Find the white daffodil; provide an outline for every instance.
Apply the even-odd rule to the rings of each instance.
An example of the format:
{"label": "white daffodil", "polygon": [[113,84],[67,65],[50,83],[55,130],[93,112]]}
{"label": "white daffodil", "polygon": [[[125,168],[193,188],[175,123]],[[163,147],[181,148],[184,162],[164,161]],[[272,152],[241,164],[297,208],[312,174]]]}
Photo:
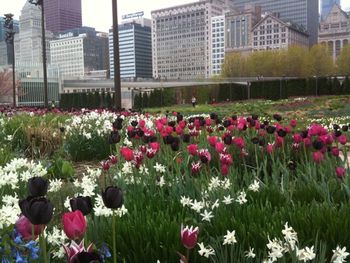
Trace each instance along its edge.
{"label": "white daffodil", "polygon": [[192,200],[188,197],[184,196],[181,196],[180,203],[181,203],[183,207],[190,206],[192,204]]}
{"label": "white daffodil", "polygon": [[287,245],[292,251],[295,250],[296,246],[296,244],[298,241],[297,233],[295,232],[293,228],[288,226],[288,222],[286,222],[284,226],[285,227],[282,231],[282,233],[286,242]]}
{"label": "white daffodil", "polygon": [[209,184],[208,189],[209,192],[216,189],[220,187],[221,183],[220,179],[217,177],[212,177]]}
{"label": "white daffodil", "polygon": [[256,254],[254,252],[254,248],[249,248],[249,250],[245,252],[245,256],[248,258],[255,258],[256,256]]}
{"label": "white daffodil", "polygon": [[159,178],[160,179],[156,181],[156,185],[160,187],[163,187],[165,184],[164,176],[162,176]]}
{"label": "white daffodil", "polygon": [[245,204],[247,202],[246,195],[245,191],[241,191],[237,198],[236,197],[236,202],[242,205],[243,204]]}
{"label": "white daffodil", "polygon": [[160,164],[157,162],[156,163],[154,166],[154,167],[156,171],[156,172],[161,173],[165,173],[166,171],[166,167],[164,165]]}
{"label": "white daffodil", "polygon": [[269,238],[269,244],[268,242],[267,246],[270,251],[268,252],[268,256],[271,260],[275,261],[279,258],[283,257],[284,253],[285,253],[285,249],[283,245],[282,241],[276,238],[275,238],[271,241]]}
{"label": "white daffodil", "polygon": [[229,195],[228,196],[224,196],[224,200],[222,202],[227,205],[231,204],[232,203],[234,199],[230,197],[232,196]]}
{"label": "white daffodil", "polygon": [[298,260],[306,262],[312,260],[316,257],[316,254],[314,252],[314,246],[310,247],[312,248],[306,247],[305,248],[300,250],[298,249],[296,249],[296,253]]}
{"label": "white daffodil", "polygon": [[332,250],[334,254],[333,255],[331,261],[333,263],[341,263],[346,262],[346,258],[350,255],[349,254],[346,250],[346,247],[340,248],[338,245],[337,248],[334,250]]}
{"label": "white daffodil", "polygon": [[193,201],[191,204],[191,209],[197,212],[198,214],[204,207],[204,203],[200,201],[194,200]]}
{"label": "white daffodil", "polygon": [[254,181],[248,188],[250,191],[257,192],[259,191],[260,185],[258,181],[256,180],[254,180]]}
{"label": "white daffodil", "polygon": [[58,179],[53,179],[49,181],[49,186],[50,186],[48,190],[48,192],[58,192],[61,188],[63,183],[62,180]]}
{"label": "white daffodil", "polygon": [[203,211],[205,212],[200,214],[202,217],[202,221],[205,221],[210,222],[211,220],[211,218],[215,217],[212,215],[212,211],[209,211],[209,212],[206,210]]}
{"label": "white daffodil", "polygon": [[198,252],[200,256],[205,256],[203,257],[209,258],[210,255],[215,255],[215,251],[214,250],[211,246],[205,247],[203,243],[199,243],[198,245],[200,248],[200,250]]}
{"label": "white daffodil", "polygon": [[224,237],[223,245],[232,245],[236,243],[237,243],[237,241],[235,235],[235,230],[234,230],[231,232],[227,230],[227,234]]}

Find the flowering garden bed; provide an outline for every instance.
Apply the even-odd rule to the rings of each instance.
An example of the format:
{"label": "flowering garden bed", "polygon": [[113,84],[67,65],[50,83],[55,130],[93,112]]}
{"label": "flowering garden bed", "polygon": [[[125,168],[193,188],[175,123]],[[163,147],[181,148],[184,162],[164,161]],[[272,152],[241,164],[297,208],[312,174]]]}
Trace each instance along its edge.
{"label": "flowering garden bed", "polygon": [[[349,165],[347,161],[348,119],[343,117],[337,126],[336,120],[303,122],[276,114],[269,117],[252,114],[219,116],[215,113],[183,116],[179,111],[165,115],[156,114],[116,113],[101,111],[90,111],[73,114],[41,114],[36,113],[2,114],[0,118],[1,151],[0,162],[0,254],[3,262],[129,262],[268,262],[347,262],[350,245],[350,192]],[[80,173],[74,172],[74,162],[84,160],[100,161],[99,168],[88,167]]]}

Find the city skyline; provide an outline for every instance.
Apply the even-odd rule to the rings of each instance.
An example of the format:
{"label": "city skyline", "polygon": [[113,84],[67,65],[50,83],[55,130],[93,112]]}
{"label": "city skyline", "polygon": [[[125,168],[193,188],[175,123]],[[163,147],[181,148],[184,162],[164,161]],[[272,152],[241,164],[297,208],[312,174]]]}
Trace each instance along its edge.
{"label": "city skyline", "polygon": [[[108,32],[112,25],[112,2],[109,0],[103,0],[96,2],[91,2],[91,0],[82,0],[82,6],[83,26],[87,26],[94,27],[99,31]],[[150,11],[193,2],[197,2],[194,0],[165,0],[159,1],[141,2],[137,0],[119,0],[118,3],[118,12],[119,22],[121,22],[121,16],[125,14],[137,12],[144,11],[145,17],[150,18],[151,16]],[[26,1],[22,0],[14,0],[6,3],[2,10],[3,13],[13,13],[15,19],[18,19],[21,11]],[[350,9],[350,4],[348,0],[341,0],[341,7],[344,9]],[[100,15],[100,18],[96,18],[96,14]],[[0,14],[2,16],[4,14]]]}

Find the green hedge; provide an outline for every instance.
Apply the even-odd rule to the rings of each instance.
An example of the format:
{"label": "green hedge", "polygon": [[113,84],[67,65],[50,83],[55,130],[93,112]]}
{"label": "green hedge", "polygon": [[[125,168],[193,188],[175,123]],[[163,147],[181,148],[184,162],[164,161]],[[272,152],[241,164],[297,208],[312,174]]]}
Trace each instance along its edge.
{"label": "green hedge", "polygon": [[94,93],[67,93],[61,94],[60,107],[61,108],[67,110],[74,108],[76,109],[87,108],[91,109],[98,108],[112,108],[113,106],[113,96],[109,93],[101,92],[103,93],[96,92]]}

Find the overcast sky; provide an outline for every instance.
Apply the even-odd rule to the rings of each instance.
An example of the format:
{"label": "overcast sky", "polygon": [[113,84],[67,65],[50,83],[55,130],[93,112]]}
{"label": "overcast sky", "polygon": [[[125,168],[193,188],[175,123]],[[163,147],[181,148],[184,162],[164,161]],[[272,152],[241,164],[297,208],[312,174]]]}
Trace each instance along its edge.
{"label": "overcast sky", "polygon": [[[83,12],[83,25],[88,26],[94,27],[98,30],[107,32],[112,24],[112,9],[111,11],[112,1],[110,0],[82,0]],[[135,12],[144,11],[146,17],[150,18],[150,11],[158,9],[168,7],[176,5],[190,3],[196,0],[118,0],[118,8],[119,20],[121,19],[121,15]],[[1,0],[2,4],[1,3],[0,16],[3,13],[12,13],[15,15],[15,19],[18,19],[21,10],[26,1],[27,0],[8,0],[10,1]],[[341,0],[342,9],[346,9],[350,8],[350,0]]]}

